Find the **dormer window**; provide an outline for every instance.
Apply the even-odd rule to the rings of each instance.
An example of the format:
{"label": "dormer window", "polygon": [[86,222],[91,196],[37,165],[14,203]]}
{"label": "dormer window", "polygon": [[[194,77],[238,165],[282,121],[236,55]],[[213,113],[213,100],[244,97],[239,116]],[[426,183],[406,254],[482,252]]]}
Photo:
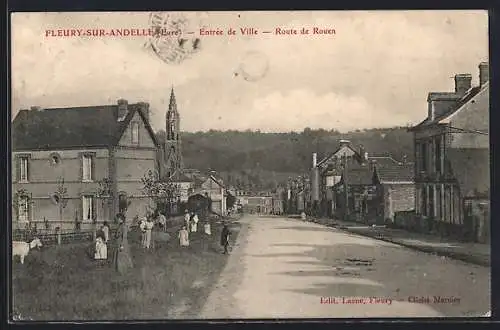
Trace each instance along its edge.
{"label": "dormer window", "polygon": [[59,154],[55,153],[54,153],[52,154],[51,154],[49,159],[50,163],[52,166],[56,166],[60,164],[61,162],[61,158]]}

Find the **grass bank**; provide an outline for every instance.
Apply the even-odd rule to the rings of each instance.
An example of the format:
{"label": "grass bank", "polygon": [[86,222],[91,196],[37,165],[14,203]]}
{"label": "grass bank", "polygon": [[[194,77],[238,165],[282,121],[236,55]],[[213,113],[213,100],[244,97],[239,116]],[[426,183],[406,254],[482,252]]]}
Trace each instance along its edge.
{"label": "grass bank", "polygon": [[[117,275],[111,262],[99,264],[88,257],[87,253],[91,243],[79,243],[43,248],[39,251],[31,251],[24,265],[14,261],[12,269],[13,318],[19,320],[116,320],[177,318],[186,315],[196,315],[203,306],[208,295],[227,261],[227,256],[222,254],[219,239],[221,224],[212,220],[212,236],[207,236],[201,232],[190,234],[191,247],[181,248],[175,235],[177,228],[171,228],[173,240],[156,244],[155,250],[145,251],[139,246],[140,236],[137,230],[129,234],[134,267],[127,275]],[[232,240],[236,240],[239,229],[239,223],[232,223],[231,228],[234,233]],[[113,251],[108,251],[109,258]]]}

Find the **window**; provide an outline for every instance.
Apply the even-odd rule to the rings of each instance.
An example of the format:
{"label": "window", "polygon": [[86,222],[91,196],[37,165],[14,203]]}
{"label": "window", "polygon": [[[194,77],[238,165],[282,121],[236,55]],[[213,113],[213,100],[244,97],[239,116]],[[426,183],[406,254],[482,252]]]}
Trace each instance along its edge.
{"label": "window", "polygon": [[92,156],[90,155],[84,155],[83,158],[83,170],[82,177],[83,181],[91,181],[92,179]]}
{"label": "window", "polygon": [[83,196],[82,203],[83,208],[82,210],[83,218],[84,222],[85,220],[89,220],[89,221],[93,219],[94,212],[93,205],[93,196]]}
{"label": "window", "polygon": [[128,201],[127,194],[123,192],[121,192],[118,197],[119,211],[119,213],[124,213],[127,211],[128,205],[129,204]]}
{"label": "window", "polygon": [[421,171],[426,172],[427,170],[427,166],[428,150],[427,145],[424,141],[421,146]]}
{"label": "window", "polygon": [[18,220],[21,222],[25,222],[29,221],[29,198],[26,196],[21,196],[20,198],[19,196],[18,207]]}
{"label": "window", "polygon": [[441,187],[440,185],[436,185],[435,187],[436,199],[436,212],[435,217],[436,215],[436,220],[440,220],[441,221],[443,217],[442,204],[442,196]]}
{"label": "window", "polygon": [[27,182],[28,180],[28,170],[29,172],[28,165],[29,167],[28,157],[21,157],[19,161],[20,171],[20,175],[19,180],[22,182]]}
{"label": "window", "polygon": [[436,149],[435,152],[435,170],[437,173],[441,173],[442,155],[442,147],[441,138],[439,135],[437,138],[436,136],[435,145]]}
{"label": "window", "polygon": [[429,185],[428,198],[428,209],[427,216],[432,217],[430,218],[435,218],[436,214],[435,213],[435,192],[435,188],[432,184],[430,187]]}
{"label": "window", "polygon": [[131,136],[132,140],[132,144],[139,144],[139,123],[135,122],[133,122],[131,128],[132,133]]}

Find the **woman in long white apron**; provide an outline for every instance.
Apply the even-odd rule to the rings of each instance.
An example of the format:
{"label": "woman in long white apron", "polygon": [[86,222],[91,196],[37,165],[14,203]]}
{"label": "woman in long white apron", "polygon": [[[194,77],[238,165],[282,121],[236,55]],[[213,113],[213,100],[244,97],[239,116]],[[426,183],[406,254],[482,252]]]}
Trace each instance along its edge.
{"label": "woman in long white apron", "polygon": [[194,214],[193,219],[192,228],[192,232],[197,232],[197,225],[199,221],[199,219],[197,215],[198,214]]}

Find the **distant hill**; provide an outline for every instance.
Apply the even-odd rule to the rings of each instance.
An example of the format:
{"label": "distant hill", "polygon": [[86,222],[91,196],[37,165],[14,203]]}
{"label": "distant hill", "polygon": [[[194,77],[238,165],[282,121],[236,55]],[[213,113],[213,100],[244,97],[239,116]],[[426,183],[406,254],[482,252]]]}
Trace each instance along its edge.
{"label": "distant hill", "polygon": [[[413,161],[413,135],[407,131],[406,127],[386,128],[359,130],[346,133],[341,133],[335,130],[315,130],[307,128],[302,132],[278,133],[262,133],[258,131],[217,131],[213,130],[206,132],[182,133],[182,143],[184,163],[187,168],[194,168],[202,170],[211,169],[218,171],[225,181],[233,185],[253,189],[271,189],[281,182],[285,182],[288,177],[302,174],[310,170],[312,163],[312,152],[318,152],[318,161],[338,149],[339,139],[349,139],[356,150],[362,144],[367,153],[374,155],[390,155],[396,159],[402,159],[405,155],[409,161]],[[162,140],[166,132],[158,131],[157,136]]]}

